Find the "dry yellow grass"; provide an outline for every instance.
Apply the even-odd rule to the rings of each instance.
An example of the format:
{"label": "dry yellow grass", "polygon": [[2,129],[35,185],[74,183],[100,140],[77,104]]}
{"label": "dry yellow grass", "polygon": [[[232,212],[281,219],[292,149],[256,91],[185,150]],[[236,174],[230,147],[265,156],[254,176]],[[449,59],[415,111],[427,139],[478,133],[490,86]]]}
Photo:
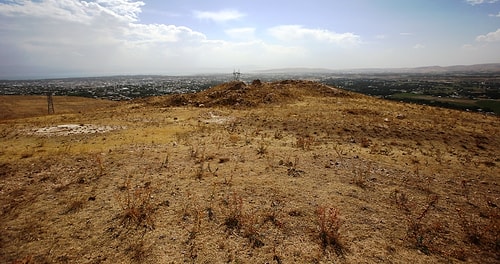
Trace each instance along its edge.
{"label": "dry yellow grass", "polygon": [[[48,112],[47,96],[28,96],[6,95],[0,95],[0,121],[7,119],[12,119],[39,116],[45,116]],[[115,102],[104,100],[78,97],[64,96],[53,96],[53,103],[54,109],[57,114],[65,114],[74,113],[91,112],[104,107],[109,107],[117,103]]]}
{"label": "dry yellow grass", "polygon": [[[0,124],[0,207],[0,259],[7,263],[24,260],[34,263],[56,262],[79,263],[338,263],[445,263],[467,261],[477,263],[496,263],[499,259],[499,169],[500,123],[498,117],[429,107],[391,102],[335,90],[330,93],[311,92],[307,89],[326,89],[308,82],[288,82],[246,87],[244,92],[231,84],[195,95],[185,95],[183,100],[161,97],[130,102],[96,112],[7,120]],[[49,136],[28,134],[35,129],[63,124],[111,125],[117,129],[104,133]]]}

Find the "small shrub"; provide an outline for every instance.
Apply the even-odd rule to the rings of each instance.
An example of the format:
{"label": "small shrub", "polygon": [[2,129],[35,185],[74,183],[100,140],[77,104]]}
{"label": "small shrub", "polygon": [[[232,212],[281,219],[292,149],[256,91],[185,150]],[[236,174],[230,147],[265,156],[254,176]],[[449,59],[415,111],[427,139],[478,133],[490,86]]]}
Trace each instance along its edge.
{"label": "small shrub", "polygon": [[488,199],[486,202],[487,207],[473,208],[481,211],[478,213],[467,213],[465,209],[456,208],[457,214],[458,212],[459,223],[465,235],[466,241],[474,245],[492,249],[497,251],[500,250],[500,219],[499,208]]}
{"label": "small shrub", "polygon": [[363,189],[367,188],[368,186],[367,175],[365,175],[368,173],[360,168],[356,168],[354,172],[354,175],[351,181],[351,183],[352,183]]}
{"label": "small shrub", "polygon": [[160,169],[168,169],[169,165],[169,154],[166,154],[165,158],[161,165],[160,164]]}
{"label": "small shrub", "polygon": [[286,161],[280,160],[279,163],[280,166],[286,166],[287,168],[287,175],[293,177],[297,177],[301,176],[301,174],[305,173],[304,171],[297,168],[297,167],[299,163],[299,158],[295,156],[295,160],[293,162],[289,160]]}
{"label": "small shrub", "polygon": [[243,212],[243,200],[241,196],[233,192],[224,202],[228,208],[228,212],[226,218],[225,216],[224,224],[226,227],[226,231],[236,233],[243,236],[249,240],[253,248],[258,248],[264,246],[264,242],[261,240],[261,236],[258,231],[258,217],[256,216],[256,212],[248,213]]}
{"label": "small shrub", "polygon": [[274,199],[271,203],[270,207],[267,214],[264,220],[264,222],[270,222],[274,225],[279,228],[283,227],[283,223],[278,219],[282,213],[284,207],[284,203],[282,200]]}
{"label": "small shrub", "polygon": [[296,138],[296,142],[295,146],[298,148],[300,148],[303,150],[310,150],[312,145],[315,140],[314,137],[308,136],[297,136]]}
{"label": "small shrub", "polygon": [[289,176],[294,177],[298,177],[303,173],[305,172],[302,170],[300,170],[295,167],[289,167],[287,170],[288,177]]}
{"label": "small shrub", "polygon": [[274,134],[274,138],[278,140],[284,139],[282,138],[284,137],[283,134],[282,130],[275,130]]}
{"label": "small shrub", "polygon": [[228,139],[230,143],[231,142],[233,144],[237,144],[240,140],[240,135],[238,134],[231,134]]}
{"label": "small shrub", "polygon": [[105,174],[105,170],[102,159],[100,155],[96,155],[96,162],[97,166],[96,167],[98,170],[98,172],[96,172],[97,176],[103,176]]}
{"label": "small shrub", "polygon": [[266,153],[268,152],[267,145],[263,142],[261,142],[258,147],[257,150],[257,154],[262,155],[268,154]]}
{"label": "small shrub", "polygon": [[370,139],[366,138],[367,137],[363,137],[362,139],[361,137],[360,143],[361,147],[366,148],[368,148],[371,144],[371,143]]}
{"label": "small shrub", "polygon": [[[202,213],[197,209],[197,206],[195,206],[195,207],[192,213],[191,212],[192,221],[192,225],[189,229],[189,234],[188,239],[186,243],[188,243],[196,238],[197,234],[199,233],[201,229],[201,225],[202,217],[201,218]],[[185,214],[184,218],[187,219],[187,215]]]}
{"label": "small shrub", "polygon": [[126,251],[129,255],[131,260],[136,263],[143,263],[147,258],[151,249],[146,247],[144,244],[144,241],[140,240],[142,241],[135,242],[129,246],[126,250]]}
{"label": "small shrub", "polygon": [[[388,156],[392,153],[392,148],[391,150],[390,146],[383,144],[381,145],[377,143],[374,144],[373,144],[370,146],[369,144],[370,150],[369,154],[376,154]],[[417,162],[418,164],[418,159]]]}
{"label": "small shrub", "polygon": [[78,211],[84,207],[84,201],[82,200],[76,200],[71,202],[63,213],[63,214],[67,214],[74,213]]}
{"label": "small shrub", "polygon": [[318,224],[319,236],[322,248],[325,250],[329,247],[332,247],[337,254],[338,255],[343,255],[345,251],[345,248],[341,240],[340,230],[342,223],[340,217],[340,213],[338,209],[331,207],[319,206],[316,211],[316,214],[318,218]]}
{"label": "small shrub", "polygon": [[247,238],[250,242],[253,248],[259,248],[265,245],[261,238],[261,236],[258,231],[258,226],[259,226],[257,214],[255,212],[251,213],[247,213],[243,215],[242,216],[241,220],[242,224],[243,236]]}
{"label": "small shrub", "polygon": [[339,159],[342,159],[345,154],[346,156],[346,154],[343,149],[341,145],[337,144],[333,144],[333,149],[337,155]]}
{"label": "small shrub", "polygon": [[147,229],[154,229],[154,213],[156,210],[153,204],[151,194],[152,192],[151,187],[149,182],[141,186],[132,187],[131,184],[130,179],[127,179],[124,186],[120,188],[122,192],[116,196],[122,210],[120,216],[122,225],[126,227],[133,225],[137,227],[141,226]]}
{"label": "small shrub", "polygon": [[205,171],[203,164],[204,166],[204,163],[199,163],[199,167],[196,169],[195,174],[195,178],[198,180],[202,180],[204,175],[204,171]]}
{"label": "small shrub", "polygon": [[35,263],[33,259],[33,256],[31,255],[29,255],[21,259],[17,259],[12,262],[12,264],[30,264]]}
{"label": "small shrub", "polygon": [[201,163],[207,160],[207,158],[205,152],[205,146],[193,146],[193,144],[190,148],[190,157],[195,160],[196,163]]}
{"label": "small shrub", "polygon": [[419,212],[415,208],[415,204],[412,204],[406,194],[396,189],[391,195],[393,201],[401,212],[402,211],[405,215],[407,224],[407,238],[410,243],[426,254],[430,254],[431,244],[435,236],[435,232],[439,227],[441,225],[432,225],[425,221],[424,220],[430,211],[437,204],[439,196],[435,195],[429,195],[423,209]]}
{"label": "small shrub", "polygon": [[224,221],[224,224],[229,231],[239,230],[241,228],[243,221],[242,222],[243,214],[243,202],[242,197],[235,193],[231,193],[233,194],[225,200],[229,212]]}
{"label": "small shrub", "polygon": [[460,222],[459,222],[465,234],[466,238],[467,241],[473,244],[478,245],[480,244],[482,235],[479,229],[479,226],[470,218],[466,217],[464,212],[459,208],[456,208]]}

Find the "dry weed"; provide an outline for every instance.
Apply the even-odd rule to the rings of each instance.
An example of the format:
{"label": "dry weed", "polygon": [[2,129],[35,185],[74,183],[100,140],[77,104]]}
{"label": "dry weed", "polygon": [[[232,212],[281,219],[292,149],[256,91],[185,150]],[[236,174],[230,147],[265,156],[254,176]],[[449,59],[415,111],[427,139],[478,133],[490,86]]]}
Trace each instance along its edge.
{"label": "dry weed", "polygon": [[319,236],[322,248],[325,250],[329,247],[333,248],[337,255],[343,255],[346,250],[341,238],[340,230],[342,223],[340,216],[340,211],[336,208],[333,207],[319,206],[316,211],[318,226]]}
{"label": "dry weed", "polygon": [[225,205],[226,204],[228,211],[228,213],[224,221],[224,225],[225,225],[227,230],[232,232],[241,228],[243,221],[242,222],[243,212],[243,200],[241,196],[234,192],[224,200]]}
{"label": "dry weed", "polygon": [[[486,199],[486,206],[482,206],[477,208],[473,207],[469,210],[465,209],[456,208],[458,215],[459,223],[465,236],[466,241],[477,246],[487,249],[491,249],[499,252],[500,248],[500,210],[497,205],[493,203],[490,199]],[[471,211],[475,209],[480,211],[478,212]],[[473,204],[469,203],[467,204],[471,205]]]}
{"label": "dry weed", "polygon": [[[351,183],[352,183],[363,189],[367,188],[368,186],[368,180],[367,171],[362,169],[358,167],[354,171],[354,175],[352,179],[351,178]],[[368,168],[367,170],[369,170]]]}
{"label": "dry weed", "polygon": [[31,264],[35,263],[33,259],[33,256],[29,255],[21,259],[14,260],[12,263],[13,264]]}
{"label": "dry weed", "polygon": [[430,224],[428,221],[423,220],[429,215],[430,210],[434,208],[439,198],[437,195],[429,195],[420,213],[417,208],[416,210],[417,205],[411,202],[407,195],[399,190],[396,190],[391,193],[391,198],[393,202],[397,207],[405,216],[407,224],[407,240],[414,246],[426,254],[430,254],[432,247],[432,243],[435,238],[437,230],[441,228],[441,223]]}
{"label": "dry weed", "polygon": [[293,177],[298,177],[302,175],[305,171],[298,169],[299,159],[300,158],[296,156],[294,160],[295,161],[292,161],[288,159],[286,161],[280,160],[279,163],[280,166],[286,166],[287,168],[287,175]]}
{"label": "dry weed", "polygon": [[150,253],[151,249],[146,247],[143,240],[142,239],[138,241],[136,241],[129,246],[125,251],[130,257],[131,260],[136,263],[144,263],[144,262],[148,257]]}
{"label": "dry weed", "polygon": [[262,156],[267,154],[268,152],[268,144],[263,140],[262,140],[257,148],[257,154]]}
{"label": "dry weed", "polygon": [[120,214],[121,224],[126,227],[133,226],[151,230],[154,229],[154,213],[156,209],[153,203],[151,194],[152,190],[149,182],[148,182],[141,186],[131,186],[131,178],[128,178],[125,183],[120,189],[120,193],[115,196],[122,210]]}
{"label": "dry weed", "polygon": [[80,210],[84,207],[85,202],[82,200],[75,200],[71,202],[63,213],[63,214],[67,214],[74,213]]}
{"label": "dry weed", "polygon": [[312,145],[315,141],[315,138],[311,136],[307,135],[308,136],[297,136],[296,139],[295,147],[300,148],[303,150],[311,150]]}

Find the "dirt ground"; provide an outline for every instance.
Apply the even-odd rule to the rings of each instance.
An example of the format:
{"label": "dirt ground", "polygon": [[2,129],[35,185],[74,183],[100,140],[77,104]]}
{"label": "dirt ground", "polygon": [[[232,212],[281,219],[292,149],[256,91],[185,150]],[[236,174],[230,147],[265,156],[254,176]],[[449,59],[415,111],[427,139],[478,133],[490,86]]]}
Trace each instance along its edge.
{"label": "dirt ground", "polygon": [[495,116],[387,101],[344,91],[308,81],[289,81],[265,83],[255,81],[251,84],[228,83],[200,93],[149,98],[111,105],[94,112],[70,113],[0,120],[0,262],[5,263],[444,263],[498,263],[500,259],[500,119]]}

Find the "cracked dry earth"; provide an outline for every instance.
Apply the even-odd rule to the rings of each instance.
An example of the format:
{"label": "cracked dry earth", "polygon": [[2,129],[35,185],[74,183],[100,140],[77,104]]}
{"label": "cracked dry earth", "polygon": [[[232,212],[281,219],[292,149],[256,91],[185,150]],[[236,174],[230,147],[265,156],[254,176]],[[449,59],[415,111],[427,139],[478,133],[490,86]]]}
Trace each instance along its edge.
{"label": "cracked dry earth", "polygon": [[[0,125],[2,151],[0,156],[0,258],[3,263],[143,263],[458,263],[496,263],[500,262],[499,217],[500,196],[499,177],[500,123],[498,117],[387,101],[349,93],[341,96],[302,96],[296,101],[277,102],[249,107],[212,106],[208,107],[170,106],[161,98],[129,102],[95,112],[57,115],[3,121]],[[22,132],[68,124],[84,124],[120,128],[99,133],[47,134],[27,134]]]}

